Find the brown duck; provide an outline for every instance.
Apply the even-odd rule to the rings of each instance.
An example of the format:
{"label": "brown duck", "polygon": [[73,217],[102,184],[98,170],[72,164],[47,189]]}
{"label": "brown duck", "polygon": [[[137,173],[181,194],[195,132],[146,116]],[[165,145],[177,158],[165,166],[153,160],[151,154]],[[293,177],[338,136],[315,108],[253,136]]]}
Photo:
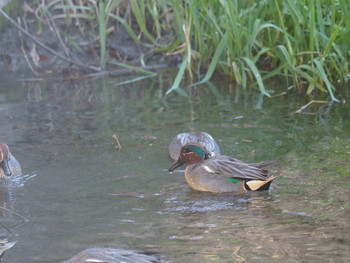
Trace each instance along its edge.
{"label": "brown duck", "polygon": [[237,159],[227,156],[222,155],[218,156],[210,157],[204,148],[199,143],[188,143],[182,147],[178,161],[173,166],[169,168],[169,172],[184,164],[188,164],[185,170],[185,178],[188,184],[195,190],[213,192],[217,193],[230,192],[241,193],[249,191],[264,191],[269,189],[271,183],[275,177],[271,176],[268,171],[261,168],[270,164],[269,162],[255,163],[249,164]]}

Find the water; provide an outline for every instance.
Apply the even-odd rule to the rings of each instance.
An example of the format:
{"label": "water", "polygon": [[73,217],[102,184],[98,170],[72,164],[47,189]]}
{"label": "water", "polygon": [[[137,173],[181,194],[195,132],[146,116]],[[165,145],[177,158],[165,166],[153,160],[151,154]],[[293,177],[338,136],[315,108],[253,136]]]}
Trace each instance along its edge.
{"label": "water", "polygon": [[[308,100],[292,96],[269,99],[257,93],[236,90],[227,84],[205,85],[193,89],[189,98],[164,94],[172,78],[163,77],[126,86],[116,86],[121,79],[86,80],[59,82],[52,81],[32,82],[21,82],[10,76],[1,80],[0,93],[0,106],[1,140],[8,143],[12,152],[21,163],[24,175],[13,180],[2,180],[0,190],[1,205],[9,210],[2,210],[0,227],[2,235],[17,243],[3,255],[3,262],[32,263],[60,262],[89,247],[110,247],[141,250],[163,255],[171,262],[348,262],[349,253],[350,209],[349,205],[350,113],[347,103],[329,107],[325,104],[313,104],[305,111],[313,114],[294,114]],[[223,153],[250,162],[277,159],[280,163],[270,169],[277,177],[269,193],[254,193],[236,196],[229,194],[213,194],[193,191],[188,187],[181,173],[169,174],[166,170],[172,163],[168,155],[168,145],[173,136],[182,131],[207,131],[217,139]],[[119,152],[111,138],[116,135],[122,147]],[[270,85],[285,85],[279,81]]]}

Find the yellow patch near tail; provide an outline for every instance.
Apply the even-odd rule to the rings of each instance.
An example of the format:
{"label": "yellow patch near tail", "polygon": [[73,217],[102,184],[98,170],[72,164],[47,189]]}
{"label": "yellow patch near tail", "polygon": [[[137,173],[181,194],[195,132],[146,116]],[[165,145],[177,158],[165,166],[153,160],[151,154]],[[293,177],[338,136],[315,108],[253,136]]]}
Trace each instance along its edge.
{"label": "yellow patch near tail", "polygon": [[251,191],[255,191],[262,187],[264,185],[270,182],[274,179],[275,179],[275,177],[271,177],[269,178],[265,181],[257,180],[253,180],[246,182],[246,183],[251,190]]}

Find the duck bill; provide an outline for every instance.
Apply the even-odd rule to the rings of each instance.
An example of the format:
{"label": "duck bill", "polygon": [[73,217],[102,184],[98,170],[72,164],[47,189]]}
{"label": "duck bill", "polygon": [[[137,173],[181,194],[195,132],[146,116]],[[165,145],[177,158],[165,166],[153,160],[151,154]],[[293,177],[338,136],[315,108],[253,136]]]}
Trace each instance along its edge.
{"label": "duck bill", "polygon": [[185,164],[186,163],[181,160],[182,159],[177,159],[179,160],[169,168],[168,171],[171,172],[177,168]]}
{"label": "duck bill", "polygon": [[8,164],[8,160],[4,159],[6,160],[3,160],[2,165],[4,172],[5,175],[7,176],[11,176],[12,173],[10,169]]}

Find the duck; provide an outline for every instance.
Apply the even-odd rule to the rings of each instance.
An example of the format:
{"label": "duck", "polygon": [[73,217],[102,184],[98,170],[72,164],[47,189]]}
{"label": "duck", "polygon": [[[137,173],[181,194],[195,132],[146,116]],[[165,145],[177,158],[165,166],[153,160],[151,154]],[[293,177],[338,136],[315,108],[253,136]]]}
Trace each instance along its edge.
{"label": "duck", "polygon": [[136,263],[134,262],[143,263],[157,263],[164,262],[160,257],[143,252],[133,250],[129,250],[116,248],[101,248],[98,247],[94,248],[89,248],[84,250],[77,254],[67,261],[61,263],[102,263],[100,262],[107,263]]}
{"label": "duck", "polygon": [[184,133],[177,134],[172,140],[169,147],[169,154],[172,159],[176,161],[178,160],[180,156],[181,148],[185,145],[192,142],[202,145],[210,157],[220,155],[220,150],[219,146],[210,134],[206,132],[182,132]]}
{"label": "duck", "polygon": [[180,155],[176,163],[169,168],[169,173],[186,163],[185,174],[185,178],[189,186],[193,189],[199,191],[203,191],[215,193],[223,193],[227,192],[244,193],[251,191],[264,191],[269,190],[271,183],[275,177],[271,176],[269,172],[261,167],[272,164],[273,161],[269,162],[253,163],[246,163],[238,159],[224,155],[210,157],[206,150],[201,144],[192,142],[183,146],[181,149]]}
{"label": "duck", "polygon": [[0,178],[1,178],[20,175],[22,172],[21,166],[20,165],[16,158],[12,155],[7,144],[5,143],[0,142]]}

